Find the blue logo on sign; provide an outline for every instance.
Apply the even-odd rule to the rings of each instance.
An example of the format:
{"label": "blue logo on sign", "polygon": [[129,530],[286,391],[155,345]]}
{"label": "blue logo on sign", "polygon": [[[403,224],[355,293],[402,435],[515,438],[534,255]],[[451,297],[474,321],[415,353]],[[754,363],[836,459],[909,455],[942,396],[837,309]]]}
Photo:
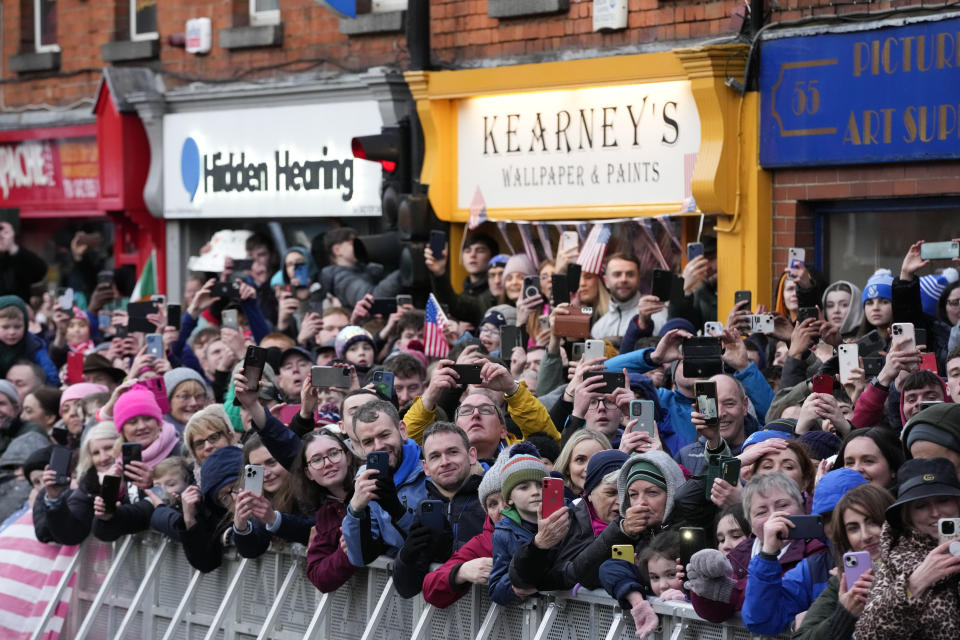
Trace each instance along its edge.
{"label": "blue logo on sign", "polygon": [[324,5],[337,14],[344,18],[356,18],[357,14],[356,0],[317,0],[322,5]]}
{"label": "blue logo on sign", "polygon": [[181,177],[183,185],[190,197],[190,201],[193,201],[199,185],[200,177],[200,156],[198,146],[196,142],[191,136],[185,139],[181,152]]}

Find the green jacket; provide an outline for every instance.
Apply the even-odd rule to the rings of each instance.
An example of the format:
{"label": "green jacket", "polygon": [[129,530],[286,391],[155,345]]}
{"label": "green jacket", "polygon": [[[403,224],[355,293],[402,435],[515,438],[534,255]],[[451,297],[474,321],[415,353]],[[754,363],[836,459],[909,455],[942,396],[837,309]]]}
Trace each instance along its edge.
{"label": "green jacket", "polygon": [[841,640],[853,638],[854,631],[857,619],[838,603],[839,589],[839,579],[835,575],[830,577],[825,589],[809,608],[800,626],[792,635],[791,640]]}

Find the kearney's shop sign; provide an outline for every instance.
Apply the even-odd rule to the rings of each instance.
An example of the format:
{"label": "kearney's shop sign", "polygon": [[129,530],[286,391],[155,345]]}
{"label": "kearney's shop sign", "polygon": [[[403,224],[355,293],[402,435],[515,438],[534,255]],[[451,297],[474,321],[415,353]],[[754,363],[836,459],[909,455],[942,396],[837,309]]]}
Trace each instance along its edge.
{"label": "kearney's shop sign", "polygon": [[352,136],[379,133],[382,122],[377,102],[369,101],[167,115],[164,121],[164,212],[167,218],[197,217],[380,216],[380,166],[371,162],[354,162],[350,144]]}
{"label": "kearney's shop sign", "polygon": [[466,99],[460,102],[458,125],[458,207],[468,209],[478,186],[489,208],[516,208],[679,203],[689,198],[693,165],[700,142],[699,118],[688,81],[536,92]]}

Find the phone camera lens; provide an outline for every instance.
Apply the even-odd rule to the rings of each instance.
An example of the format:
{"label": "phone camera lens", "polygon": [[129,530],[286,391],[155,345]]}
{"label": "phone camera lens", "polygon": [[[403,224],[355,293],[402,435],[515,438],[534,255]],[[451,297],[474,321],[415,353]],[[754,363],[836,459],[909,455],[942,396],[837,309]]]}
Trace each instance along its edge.
{"label": "phone camera lens", "polygon": [[955,523],[950,520],[945,520],[941,525],[941,530],[944,535],[955,535]]}
{"label": "phone camera lens", "polygon": [[853,567],[857,565],[857,559],[853,557],[850,556],[846,557],[846,565],[850,567]]}

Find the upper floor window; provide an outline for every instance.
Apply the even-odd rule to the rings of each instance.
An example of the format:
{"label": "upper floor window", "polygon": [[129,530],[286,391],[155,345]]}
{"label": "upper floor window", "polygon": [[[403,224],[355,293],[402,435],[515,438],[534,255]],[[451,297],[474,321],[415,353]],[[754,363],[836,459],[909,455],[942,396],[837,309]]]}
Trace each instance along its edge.
{"label": "upper floor window", "polygon": [[249,21],[251,26],[276,25],[280,23],[280,17],[279,0],[249,0]]}
{"label": "upper floor window", "polygon": [[157,0],[130,0],[130,28],[131,40],[152,40],[158,38],[157,13]]}
{"label": "upper floor window", "polygon": [[36,52],[60,51],[57,41],[57,0],[34,0],[34,37]]}

